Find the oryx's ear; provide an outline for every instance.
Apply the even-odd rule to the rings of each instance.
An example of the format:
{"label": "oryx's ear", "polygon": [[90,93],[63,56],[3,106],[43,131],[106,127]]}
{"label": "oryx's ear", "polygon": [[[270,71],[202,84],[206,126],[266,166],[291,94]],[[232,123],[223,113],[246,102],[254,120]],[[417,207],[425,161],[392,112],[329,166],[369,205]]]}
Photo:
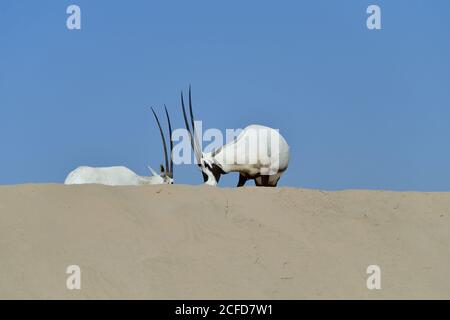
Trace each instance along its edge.
{"label": "oryx's ear", "polygon": [[161,163],[160,168],[161,175],[163,173],[165,173],[165,170],[163,165]]}
{"label": "oryx's ear", "polygon": [[148,168],[154,177],[155,176],[159,176],[159,174],[157,174],[149,165]]}

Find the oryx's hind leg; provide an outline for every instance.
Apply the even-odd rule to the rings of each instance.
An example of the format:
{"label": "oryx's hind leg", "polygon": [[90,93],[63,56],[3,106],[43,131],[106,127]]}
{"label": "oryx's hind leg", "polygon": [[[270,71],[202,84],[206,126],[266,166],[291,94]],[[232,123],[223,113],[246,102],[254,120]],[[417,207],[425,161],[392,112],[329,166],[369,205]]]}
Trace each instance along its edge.
{"label": "oryx's hind leg", "polygon": [[255,184],[256,186],[267,187],[276,187],[281,175],[279,172],[278,174],[267,176],[269,175],[263,175],[258,177],[253,180],[255,180]]}
{"label": "oryx's hind leg", "polygon": [[265,175],[261,175],[261,176],[255,178],[255,185],[260,187],[264,187],[268,186],[269,176]]}
{"label": "oryx's hind leg", "polygon": [[239,180],[237,186],[237,187],[241,187],[245,185],[245,184],[248,179],[244,176],[241,173],[239,176]]}

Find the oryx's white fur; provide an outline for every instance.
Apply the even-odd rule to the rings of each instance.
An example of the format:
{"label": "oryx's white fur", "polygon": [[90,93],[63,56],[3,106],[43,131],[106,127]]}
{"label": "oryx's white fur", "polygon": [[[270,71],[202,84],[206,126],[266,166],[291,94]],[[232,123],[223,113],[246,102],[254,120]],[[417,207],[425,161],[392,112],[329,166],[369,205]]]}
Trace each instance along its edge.
{"label": "oryx's white fur", "polygon": [[154,170],[150,169],[153,175],[148,177],[138,175],[131,170],[123,166],[105,167],[96,168],[84,166],[82,166],[71,172],[67,177],[65,181],[65,185],[82,184],[99,184],[111,186],[131,186],[144,185],[167,184],[173,183],[173,179],[167,176],[158,175]]}
{"label": "oryx's white fur", "polygon": [[[212,169],[214,164],[219,167],[222,174],[226,174],[230,172],[240,172],[240,184],[246,182],[241,180],[255,179],[257,185],[264,185],[275,186],[284,171],[287,169],[290,155],[289,147],[285,139],[275,130],[269,127],[258,125],[250,125],[243,130],[239,135],[236,140],[223,146],[219,150],[208,153],[202,153],[203,166],[207,168],[207,163]],[[218,182],[214,175],[214,170],[201,170],[209,177],[205,184],[214,185]],[[273,142],[274,138],[278,141]]]}
{"label": "oryx's white fur", "polygon": [[290,155],[289,147],[285,139],[280,135],[278,131],[269,127],[258,125],[250,125],[243,130],[236,140],[210,153],[203,153],[196,132],[194,124],[195,123],[192,108],[191,88],[189,88],[189,108],[191,120],[191,124],[189,125],[184,104],[183,92],[181,95],[181,101],[183,114],[186,128],[189,132],[193,149],[200,168],[202,172],[205,184],[215,186],[219,181],[221,174],[226,174],[230,172],[240,172],[238,187],[243,186],[247,180],[254,179],[257,186],[268,186],[275,187],[284,171],[287,169]]}

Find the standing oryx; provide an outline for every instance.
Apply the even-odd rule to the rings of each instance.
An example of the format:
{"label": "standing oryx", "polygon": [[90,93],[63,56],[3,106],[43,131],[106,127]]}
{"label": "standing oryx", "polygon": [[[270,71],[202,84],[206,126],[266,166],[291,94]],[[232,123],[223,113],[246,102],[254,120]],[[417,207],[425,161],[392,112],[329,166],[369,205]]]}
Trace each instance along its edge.
{"label": "standing oryx", "polygon": [[165,163],[165,168],[162,164],[160,172],[158,175],[150,166],[149,169],[153,175],[148,177],[138,175],[128,168],[121,166],[96,168],[83,166],[76,169],[69,174],[64,183],[68,185],[75,184],[100,184],[112,186],[152,185],[161,184],[173,184],[173,166],[172,153],[173,149],[172,132],[171,123],[167,109],[165,106],[165,111],[168,124],[170,143],[170,165],[167,151],[166,140],[158,118],[152,107],[151,109],[158,125],[163,144]]}
{"label": "standing oryx", "polygon": [[191,125],[189,125],[184,104],[183,91],[181,94],[181,101],[183,114],[186,128],[189,133],[191,143],[198,165],[202,172],[205,184],[216,186],[219,181],[221,174],[226,174],[230,172],[240,172],[238,187],[244,186],[247,180],[254,179],[256,186],[276,187],[279,180],[284,171],[287,169],[290,155],[289,148],[287,143],[277,130],[265,126],[257,125],[251,125],[245,128],[234,141],[227,144],[209,153],[203,153],[202,148],[197,136],[192,106],[191,88],[189,86],[189,108],[191,120]]}

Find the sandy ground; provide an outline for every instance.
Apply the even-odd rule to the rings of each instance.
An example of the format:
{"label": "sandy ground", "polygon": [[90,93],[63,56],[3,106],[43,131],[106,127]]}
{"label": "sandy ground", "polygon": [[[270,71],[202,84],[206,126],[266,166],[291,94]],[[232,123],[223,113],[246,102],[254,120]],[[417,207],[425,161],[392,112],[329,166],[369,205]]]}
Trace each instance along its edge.
{"label": "sandy ground", "polygon": [[[261,188],[225,189],[208,187],[172,186],[125,187],[42,185],[0,186],[0,298],[77,299],[107,298],[170,299],[334,299],[450,298],[450,193],[402,193],[378,191],[352,191],[330,192],[285,188],[271,189]],[[70,291],[66,287],[66,267],[73,264],[80,265],[82,289]],[[366,286],[366,267],[374,264],[381,266],[381,290],[368,290]]]}

